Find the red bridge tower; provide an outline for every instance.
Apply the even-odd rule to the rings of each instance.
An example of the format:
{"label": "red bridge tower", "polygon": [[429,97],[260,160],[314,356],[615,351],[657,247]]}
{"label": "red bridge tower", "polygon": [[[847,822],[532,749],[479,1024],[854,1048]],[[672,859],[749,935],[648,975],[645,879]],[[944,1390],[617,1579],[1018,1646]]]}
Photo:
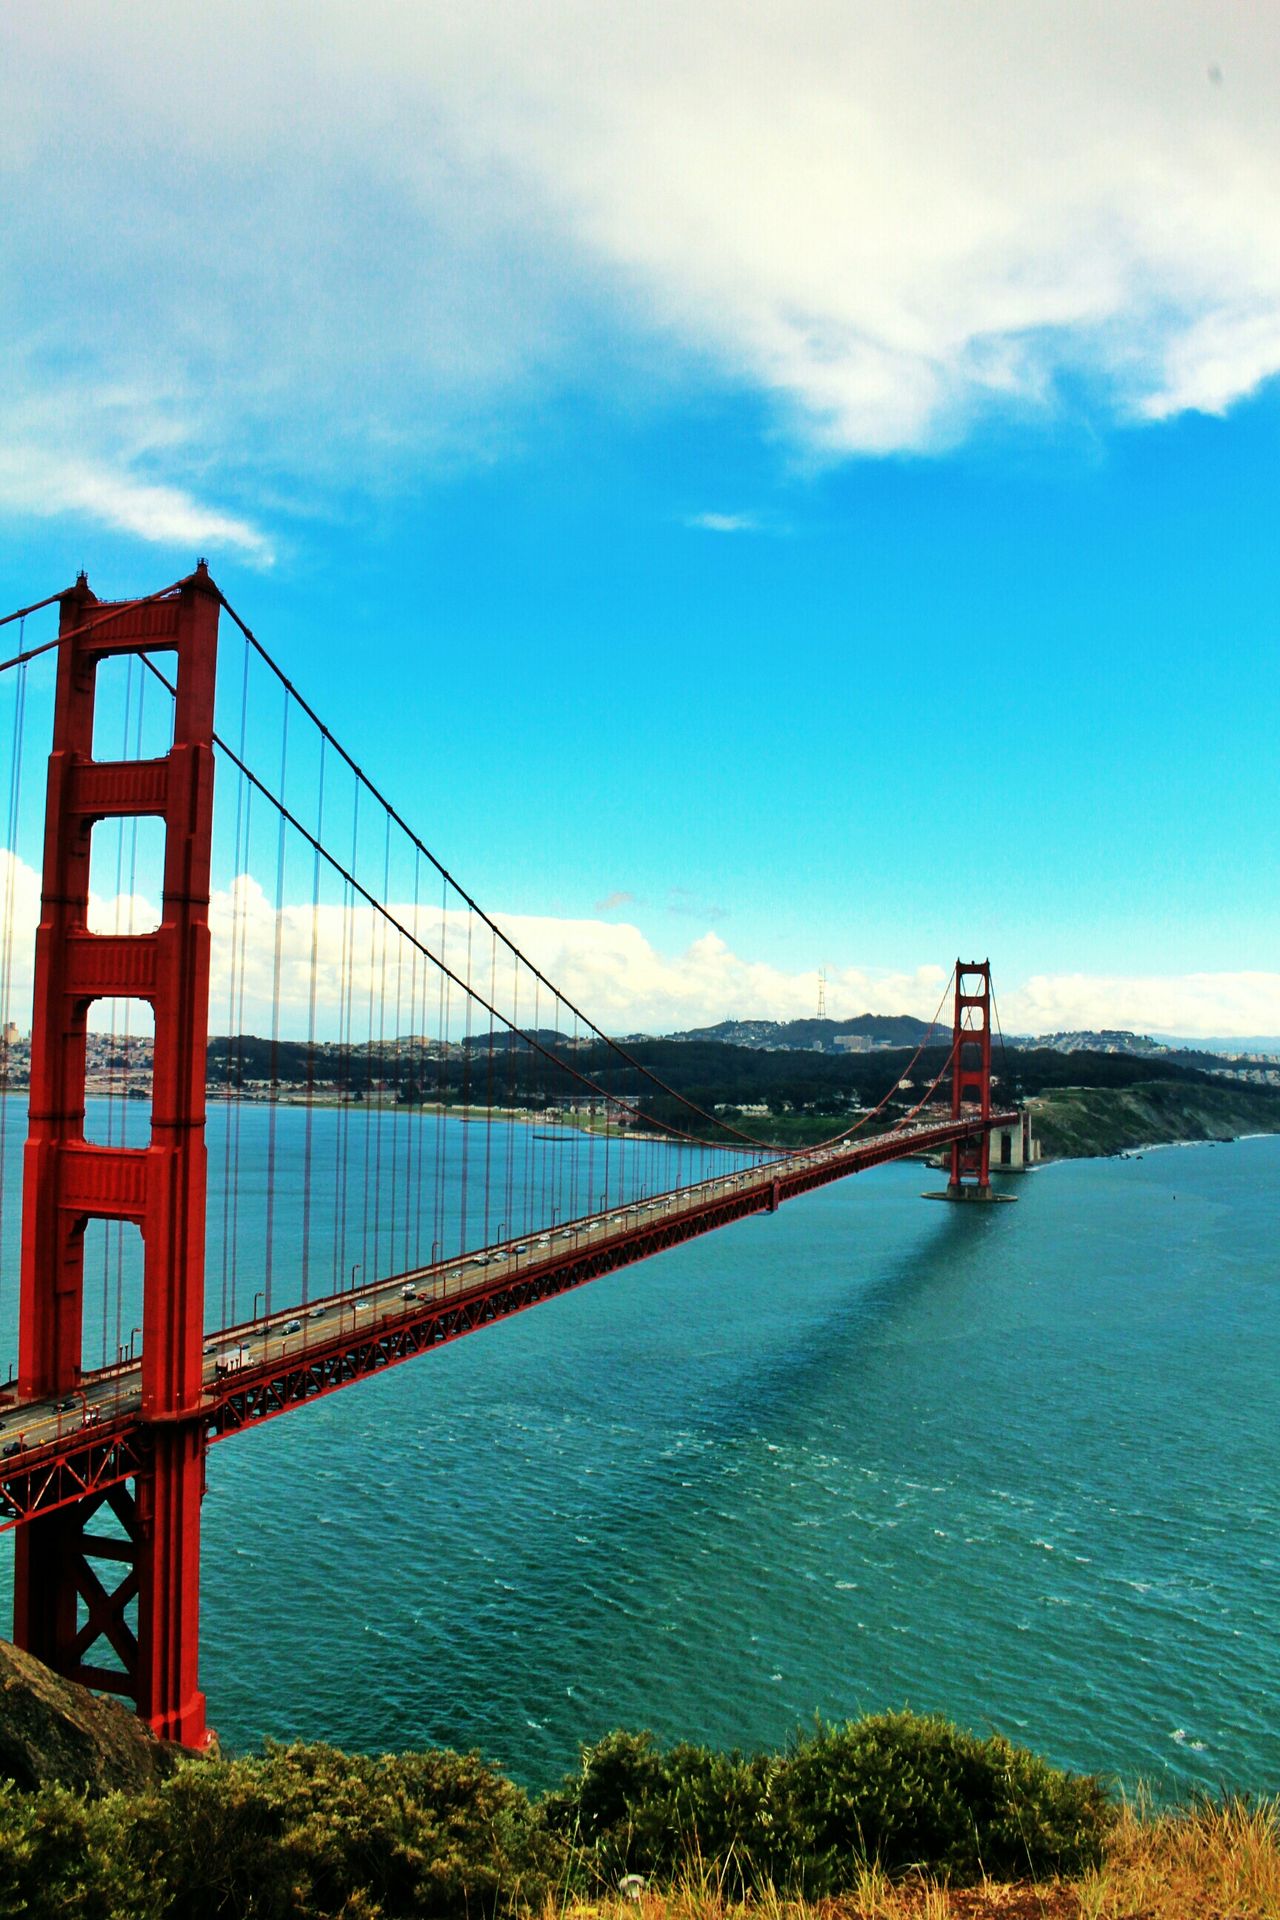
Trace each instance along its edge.
{"label": "red bridge tower", "polygon": [[[955,973],[951,1108],[953,1121],[971,1116],[975,1103],[984,1122],[991,1117],[991,986],[989,961],[965,963],[957,959]],[[990,1182],[990,1132],[985,1130],[975,1137],[952,1144],[950,1177],[946,1197],[953,1200],[989,1200],[994,1197]]]}
{"label": "red bridge tower", "polygon": [[[19,1347],[19,1394],[41,1398],[71,1394],[80,1383],[85,1227],[95,1217],[137,1223],[144,1244],[142,1384],[145,1465],[133,1481],[34,1519],[17,1532],[15,1570],[15,1640],[65,1676],[127,1696],[160,1736],[195,1746],[206,1741],[205,1705],[197,1677],[199,1534],[205,1443],[201,1417],[206,1175],[205,1121],[214,699],[220,597],[203,564],[172,593],[137,603],[99,603],[84,577],[62,598],[53,748],[49,764],[41,918],[36,943],[29,1135],[25,1156]],[[123,996],[151,1003],[155,1024],[151,1142],[140,1150],[90,1144],[84,1138],[86,1034],[90,1007],[96,999]],[[100,819],[158,816],[166,825],[162,923],[145,935],[93,935],[87,927],[91,830]],[[177,657],[173,748],[159,759],[104,762],[92,758],[96,669],[106,657],[162,651]],[[105,1502],[126,1536],[94,1536],[89,1527]],[[94,1651],[106,1644],[120,1666],[95,1665]]]}

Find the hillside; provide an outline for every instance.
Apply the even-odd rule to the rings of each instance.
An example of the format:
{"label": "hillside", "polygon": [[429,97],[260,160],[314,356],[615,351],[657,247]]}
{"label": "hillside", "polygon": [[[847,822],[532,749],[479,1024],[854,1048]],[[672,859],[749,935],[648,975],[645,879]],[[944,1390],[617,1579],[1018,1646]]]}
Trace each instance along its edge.
{"label": "hillside", "polygon": [[[573,1067],[605,1092],[638,1105],[654,1122],[717,1135],[714,1124],[691,1122],[686,1100],[763,1140],[794,1147],[829,1136],[881,1101],[909,1069],[910,1086],[885,1107],[888,1123],[920,1099],[947,1064],[948,1042],[933,1042],[916,1057],[912,1046],[882,1046],[856,1052],[702,1038],[637,1039],[628,1049],[633,1057],[674,1091],[665,1095],[600,1042],[573,1054]],[[993,1061],[997,1102],[1035,1101],[1042,1148],[1049,1157],[1110,1153],[1147,1142],[1229,1138],[1238,1133],[1280,1131],[1280,1088],[1249,1085],[1171,1056],[997,1045]],[[245,1037],[210,1042],[210,1079],[215,1084],[274,1080],[281,1093],[313,1082],[340,1097],[392,1099],[411,1106],[423,1100],[464,1107],[494,1098],[538,1112],[563,1099],[582,1099],[582,1084],[517,1039],[506,1039],[498,1066],[487,1050],[458,1049],[450,1059],[427,1059],[391,1046],[352,1051],[328,1048],[311,1056],[305,1044]],[[790,1023],[806,1031],[817,1022]]]}
{"label": "hillside", "polygon": [[1280,1096],[1272,1089],[1167,1078],[1119,1087],[1059,1087],[1030,1098],[1034,1128],[1046,1157],[1065,1158],[1109,1154],[1150,1145],[1188,1141],[1226,1141],[1245,1133],[1280,1132]]}
{"label": "hillside", "polygon": [[804,1018],[783,1022],[769,1019],[729,1019],[709,1027],[676,1032],[664,1037],[675,1042],[711,1042],[764,1050],[807,1050],[838,1051],[837,1039],[853,1037],[873,1047],[914,1047],[930,1032],[929,1023],[909,1015],[892,1016],[867,1014],[848,1019]]}

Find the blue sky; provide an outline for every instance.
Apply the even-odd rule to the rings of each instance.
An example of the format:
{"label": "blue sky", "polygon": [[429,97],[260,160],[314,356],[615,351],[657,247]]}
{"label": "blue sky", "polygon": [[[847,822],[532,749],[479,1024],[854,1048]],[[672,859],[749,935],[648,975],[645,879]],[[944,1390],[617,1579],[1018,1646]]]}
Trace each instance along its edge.
{"label": "blue sky", "polygon": [[115,31],[100,8],[69,6],[74,31],[21,4],[6,18],[3,290],[10,379],[0,402],[0,597],[8,607],[65,583],[80,565],[108,596],[160,585],[207,552],[219,583],[449,865],[497,914],[551,922],[607,986],[618,926],[634,928],[635,1022],[607,995],[614,1026],[811,1010],[821,964],[833,1012],[905,1006],[927,1013],[955,952],[991,954],[1011,1027],[1118,1024],[1192,1033],[1280,1033],[1276,444],[1280,410],[1280,139],[1273,124],[1280,28],[1262,9],[1176,6],[923,9],[808,6],[602,16],[569,4],[438,12],[317,7],[302,47],[283,7],[220,22],[172,3]]}

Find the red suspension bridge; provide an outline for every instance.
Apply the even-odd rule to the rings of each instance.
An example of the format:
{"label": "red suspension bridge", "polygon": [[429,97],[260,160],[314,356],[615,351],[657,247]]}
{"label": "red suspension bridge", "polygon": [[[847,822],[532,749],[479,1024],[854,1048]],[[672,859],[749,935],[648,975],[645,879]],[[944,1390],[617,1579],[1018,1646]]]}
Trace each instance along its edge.
{"label": "red suspension bridge", "polygon": [[[101,603],[85,581],[7,619],[19,643],[0,668],[12,707],[0,947],[0,1322],[16,1327],[17,1362],[0,1405],[0,1527],[16,1531],[14,1638],[63,1674],[127,1698],[163,1737],[198,1746],[207,1736],[198,1672],[200,1513],[208,1446],[556,1295],[869,1167],[925,1151],[949,1156],[948,1198],[988,1198],[990,1132],[1020,1119],[992,1108],[992,993],[988,963],[956,964],[950,1024],[936,1048],[930,1035],[877,1107],[822,1142],[787,1152],[691,1099],[595,1024],[446,870],[341,745],[200,566],[191,577],[135,601]],[[18,1225],[6,1140],[26,1070],[28,1105]],[[58,632],[28,644],[26,625],[57,607]],[[29,772],[52,731],[43,796]],[[28,1061],[13,1012],[30,1006]]]}

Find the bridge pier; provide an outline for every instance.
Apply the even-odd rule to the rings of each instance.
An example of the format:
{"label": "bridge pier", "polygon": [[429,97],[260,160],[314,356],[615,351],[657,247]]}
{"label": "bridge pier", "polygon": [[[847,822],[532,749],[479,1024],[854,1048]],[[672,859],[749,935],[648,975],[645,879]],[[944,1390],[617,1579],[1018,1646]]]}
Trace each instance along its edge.
{"label": "bridge pier", "polygon": [[141,1538],[138,1559],[138,1645],[135,1673],[137,1709],[161,1738],[191,1746],[207,1745],[211,1737],[205,1722],[205,1698],[198,1685],[200,1537],[200,1509],[204,1491],[205,1451],[201,1422],[183,1421],[154,1427],[154,1471],[135,1482]]}
{"label": "bridge pier", "polygon": [[1016,1196],[1005,1194],[989,1186],[985,1187],[970,1183],[947,1187],[941,1191],[925,1193],[922,1197],[930,1200],[966,1204],[1015,1204]]}
{"label": "bridge pier", "polygon": [[1016,1124],[998,1126],[991,1131],[991,1166],[1001,1173],[1020,1175],[1026,1173],[1040,1160],[1040,1144],[1034,1137],[1031,1110],[1024,1107]]}

